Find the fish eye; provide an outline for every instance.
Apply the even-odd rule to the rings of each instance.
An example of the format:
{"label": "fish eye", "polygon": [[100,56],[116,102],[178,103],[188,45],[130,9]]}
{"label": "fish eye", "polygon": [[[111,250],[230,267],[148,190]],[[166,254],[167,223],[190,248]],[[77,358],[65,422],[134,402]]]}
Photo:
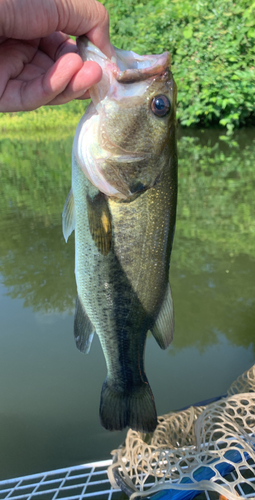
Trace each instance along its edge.
{"label": "fish eye", "polygon": [[164,95],[158,95],[154,97],[151,102],[151,109],[153,113],[157,116],[162,117],[166,116],[169,112],[171,107],[169,99]]}

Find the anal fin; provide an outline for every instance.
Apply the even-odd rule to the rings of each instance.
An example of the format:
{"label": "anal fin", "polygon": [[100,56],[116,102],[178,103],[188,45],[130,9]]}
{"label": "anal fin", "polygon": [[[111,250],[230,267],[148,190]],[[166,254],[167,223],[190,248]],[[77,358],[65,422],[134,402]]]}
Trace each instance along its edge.
{"label": "anal fin", "polygon": [[90,232],[95,243],[97,247],[101,254],[106,256],[109,252],[111,247],[112,231],[111,220],[111,216],[108,205],[107,201],[104,194],[99,192],[93,199],[89,196],[87,196],[87,203],[89,224]]}
{"label": "anal fin", "polygon": [[75,314],[74,321],[74,335],[77,348],[82,352],[86,354],[89,352],[95,331],[95,329],[84,309],[78,296],[77,295],[76,304]]}
{"label": "anal fin", "polygon": [[160,310],[154,325],[151,331],[154,337],[161,348],[162,349],[166,349],[171,342],[173,338],[174,326],[174,318],[173,305],[171,291],[169,283],[168,283],[164,299]]}

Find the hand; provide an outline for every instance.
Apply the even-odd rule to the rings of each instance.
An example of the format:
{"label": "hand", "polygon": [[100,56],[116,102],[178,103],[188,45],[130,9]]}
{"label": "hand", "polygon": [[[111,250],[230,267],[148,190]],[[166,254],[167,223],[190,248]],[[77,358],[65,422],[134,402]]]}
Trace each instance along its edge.
{"label": "hand", "polygon": [[76,44],[68,35],[79,35],[84,34],[110,58],[113,53],[109,38],[109,23],[107,11],[97,0],[0,0],[0,112],[28,111],[47,104],[63,104],[75,98],[85,98],[90,96],[87,88],[101,80],[102,71],[99,65],[91,61],[84,63],[78,54]]}

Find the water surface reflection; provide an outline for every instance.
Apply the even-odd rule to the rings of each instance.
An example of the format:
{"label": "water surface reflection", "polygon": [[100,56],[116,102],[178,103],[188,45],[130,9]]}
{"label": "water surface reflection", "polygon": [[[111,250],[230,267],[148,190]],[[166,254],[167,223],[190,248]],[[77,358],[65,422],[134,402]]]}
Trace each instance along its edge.
{"label": "water surface reflection", "polygon": [[[0,306],[1,310],[0,325],[0,405],[0,477],[5,478],[109,457],[110,451],[122,442],[126,433],[110,433],[99,427],[98,412],[101,385],[106,373],[104,358],[97,337],[93,342],[90,354],[86,356],[77,351],[73,338],[73,313],[76,293],[74,277],[74,251],[73,236],[66,246],[61,231],[61,210],[70,187],[70,160],[72,135],[63,141],[47,140],[35,142],[27,140],[2,140],[0,144],[0,214]],[[177,227],[171,266],[171,282],[174,300],[176,325],[174,341],[166,353],[160,350],[153,338],[149,337],[146,348],[146,371],[154,393],[159,414],[225,392],[234,378],[254,363],[255,288],[254,283],[255,259],[254,195],[255,179],[254,173],[255,145],[251,140],[245,142],[241,133],[240,148],[216,147],[217,137],[195,141],[189,136],[180,141],[180,189]]]}

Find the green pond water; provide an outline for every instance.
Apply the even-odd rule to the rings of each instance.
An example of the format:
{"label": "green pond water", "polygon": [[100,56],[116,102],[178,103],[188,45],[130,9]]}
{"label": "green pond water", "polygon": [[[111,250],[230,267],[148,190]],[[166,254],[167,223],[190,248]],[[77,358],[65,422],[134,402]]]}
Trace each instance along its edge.
{"label": "green pond water", "polygon": [[[73,337],[73,316],[76,293],[74,274],[74,241],[73,234],[66,245],[62,235],[61,224],[62,209],[70,187],[73,130],[57,139],[50,136],[30,139],[25,136],[0,139],[0,401],[0,479],[109,458],[110,452],[122,443],[127,431],[109,433],[100,426],[98,415],[101,386],[106,374],[105,363],[98,338],[94,339],[89,355],[83,355],[76,349]],[[176,232],[172,256],[170,277],[175,309],[175,334],[173,344],[163,352],[150,336],[146,346],[146,371],[155,397],[158,415],[202,400],[225,393],[232,381],[255,362],[255,195],[255,129],[243,130],[236,133],[234,146],[230,147],[220,139],[218,131],[194,132],[179,132],[179,194]]]}

